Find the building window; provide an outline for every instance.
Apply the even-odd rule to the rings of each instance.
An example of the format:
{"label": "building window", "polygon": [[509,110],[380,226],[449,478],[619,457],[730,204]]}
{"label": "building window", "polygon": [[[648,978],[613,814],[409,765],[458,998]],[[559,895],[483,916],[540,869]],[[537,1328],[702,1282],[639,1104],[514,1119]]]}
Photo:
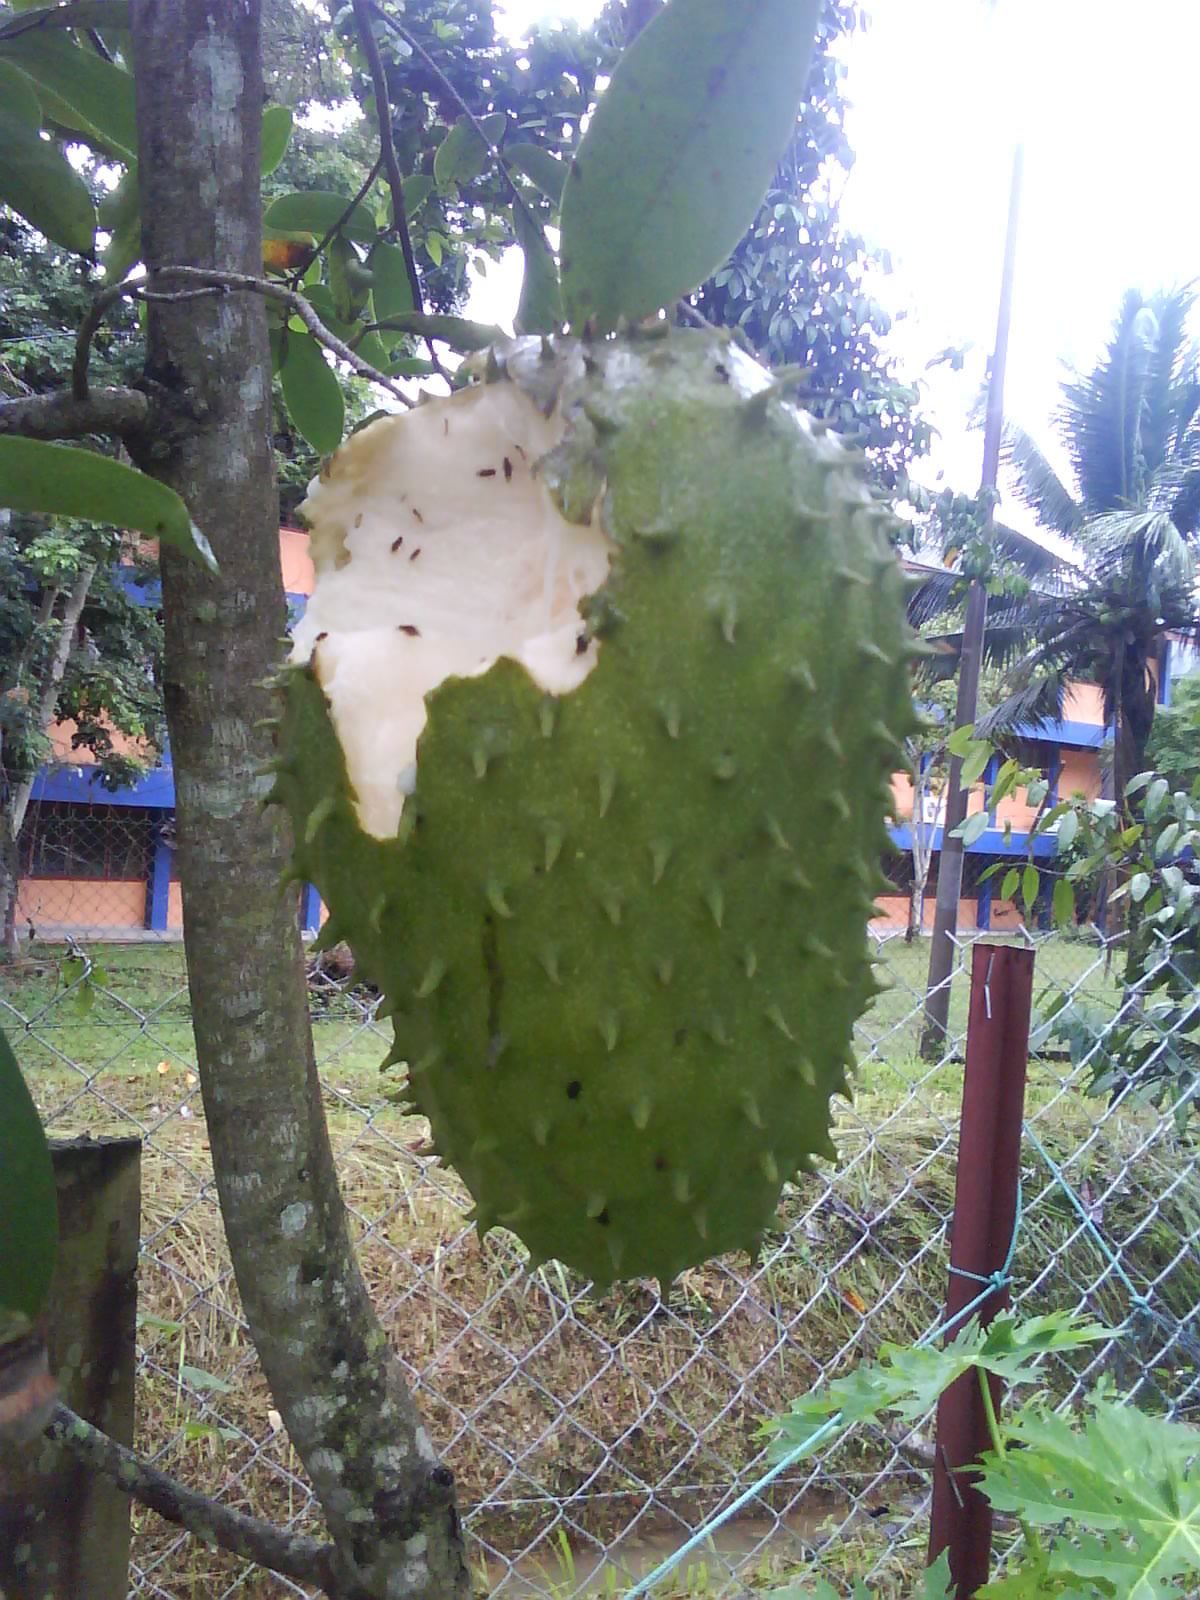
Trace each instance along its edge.
{"label": "building window", "polygon": [[148,873],[151,813],[141,808],[47,802],[36,805],[21,839],[21,875],[31,879],[75,879],[144,881]]}

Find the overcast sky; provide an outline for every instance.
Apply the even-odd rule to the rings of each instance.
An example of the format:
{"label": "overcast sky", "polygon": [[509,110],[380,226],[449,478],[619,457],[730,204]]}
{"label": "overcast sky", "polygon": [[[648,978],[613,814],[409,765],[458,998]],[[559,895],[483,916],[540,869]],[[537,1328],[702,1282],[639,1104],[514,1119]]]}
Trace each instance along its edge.
{"label": "overcast sky", "polygon": [[[1126,287],[1150,291],[1200,278],[1200,209],[1195,200],[1195,85],[1200,52],[1200,0],[1002,0],[992,11],[980,0],[870,0],[872,28],[846,46],[849,135],[858,159],[841,203],[844,222],[893,254],[895,273],[872,287],[891,311],[907,311],[890,340],[909,373],[929,381],[928,408],[942,435],[920,475],[932,484],[939,468],[959,490],[978,487],[983,439],[964,425],[993,344],[1013,144],[1020,136],[1026,155],[1005,411],[1041,436],[1046,436],[1064,359],[1086,366],[1098,356]],[[598,0],[505,0],[500,9],[514,34],[541,16],[571,15],[586,23],[600,10]],[[498,274],[473,299],[472,312],[511,324],[519,276],[518,271]],[[946,344],[973,343],[963,373],[923,373],[926,359]],[[1024,524],[1016,508],[1006,504],[1005,516]]]}

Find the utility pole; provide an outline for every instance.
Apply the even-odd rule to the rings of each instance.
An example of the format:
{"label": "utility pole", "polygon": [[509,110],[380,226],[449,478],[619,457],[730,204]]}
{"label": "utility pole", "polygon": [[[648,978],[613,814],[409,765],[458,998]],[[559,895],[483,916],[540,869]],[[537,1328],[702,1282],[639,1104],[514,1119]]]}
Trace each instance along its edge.
{"label": "utility pole", "polygon": [[[950,759],[946,807],[938,865],[935,919],[930,953],[921,1048],[922,1058],[936,1061],[945,1045],[963,862],[963,841],[953,833],[965,820],[968,792],[961,782],[962,758]],[[1003,421],[1003,394],[1009,334],[1024,153],[1023,144],[1018,141],[1013,156],[1006,237],[995,348],[991,364],[985,425],[982,489],[996,488]],[[954,729],[975,723],[986,622],[987,596],[985,585],[975,578],[968,586]],[[989,527],[993,516],[989,506],[986,515]]]}

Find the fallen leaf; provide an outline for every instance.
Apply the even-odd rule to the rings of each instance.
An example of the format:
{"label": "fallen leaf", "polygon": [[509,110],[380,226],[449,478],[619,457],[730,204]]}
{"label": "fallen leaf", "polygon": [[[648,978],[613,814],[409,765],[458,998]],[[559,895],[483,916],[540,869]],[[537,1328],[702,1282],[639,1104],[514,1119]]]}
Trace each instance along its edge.
{"label": "fallen leaf", "polygon": [[189,1105],[180,1106],[179,1114],[181,1118],[190,1119],[194,1118],[194,1113]]}
{"label": "fallen leaf", "polygon": [[157,1071],[159,1075],[165,1075],[169,1073],[171,1069],[170,1063],[165,1060],[161,1060],[157,1065]]}
{"label": "fallen leaf", "polygon": [[196,1074],[189,1070],[186,1074],[186,1083],[189,1088],[194,1086],[197,1082],[197,1078]]}
{"label": "fallen leaf", "polygon": [[283,1427],[283,1420],[278,1410],[272,1408],[268,1410],[267,1419],[272,1432],[277,1432]]}

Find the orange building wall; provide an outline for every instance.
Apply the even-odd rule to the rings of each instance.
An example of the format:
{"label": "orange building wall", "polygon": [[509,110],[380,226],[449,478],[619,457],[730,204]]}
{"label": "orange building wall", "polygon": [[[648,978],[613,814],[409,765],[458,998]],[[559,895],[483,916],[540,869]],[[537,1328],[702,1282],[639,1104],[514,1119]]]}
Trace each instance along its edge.
{"label": "orange building wall", "polygon": [[287,593],[308,595],[312,593],[315,581],[313,565],[309,553],[309,535],[297,529],[281,528],[280,533],[280,551],[284,588]]}
{"label": "orange building wall", "polygon": [[139,880],[125,881],[50,879],[27,879],[19,886],[17,908],[18,923],[26,926],[30,921],[40,933],[56,928],[138,929],[145,925],[146,884]]}
{"label": "orange building wall", "polygon": [[1090,799],[1100,798],[1102,785],[1098,752],[1091,750],[1072,750],[1064,749],[1061,753],[1062,760],[1058,786],[1059,799],[1069,799],[1075,792],[1082,792]]}

